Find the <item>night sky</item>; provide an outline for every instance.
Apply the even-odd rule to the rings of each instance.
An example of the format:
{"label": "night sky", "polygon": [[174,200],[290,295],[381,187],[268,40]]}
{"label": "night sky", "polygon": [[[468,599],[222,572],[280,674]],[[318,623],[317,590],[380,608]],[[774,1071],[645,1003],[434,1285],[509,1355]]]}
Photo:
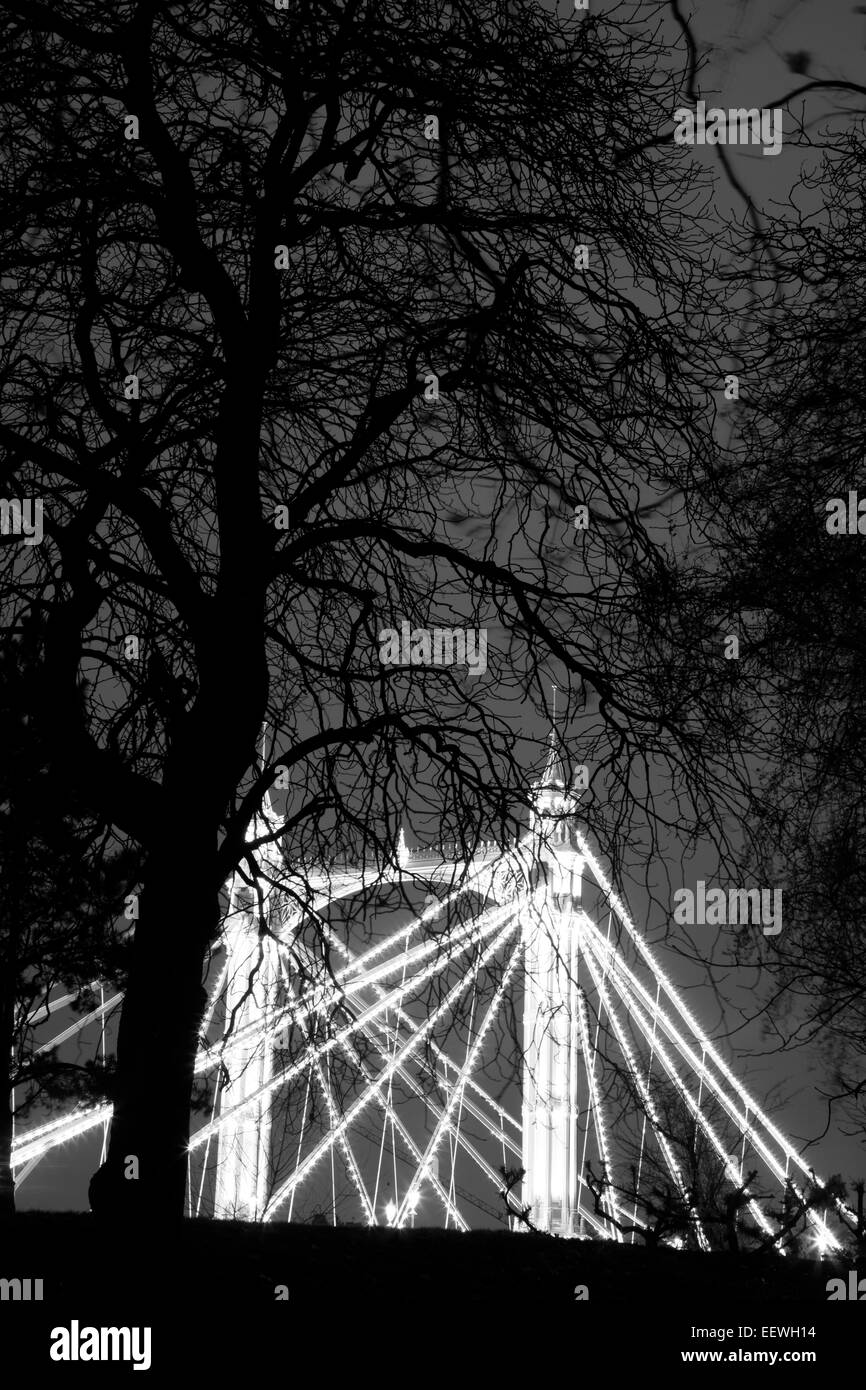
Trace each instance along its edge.
{"label": "night sky", "polygon": [[[804,1148],[821,1174],[839,1173],[848,1181],[866,1172],[862,1138],[845,1136],[837,1120],[831,1120],[827,1134],[826,1084],[817,1048],[777,1053],[764,1028],[763,1008],[769,986],[759,960],[751,967],[735,966],[730,959],[730,939],[726,930],[709,926],[677,927],[665,905],[670,902],[669,885],[693,885],[700,877],[712,882],[713,862],[708,851],[683,864],[678,846],[671,842],[661,864],[650,863],[639,837],[623,848],[627,872],[619,883],[636,919],[707,1032],[724,1050],[737,1074],[766,1104],[771,1118],[796,1145]],[[800,83],[810,79],[866,81],[866,15],[844,0],[802,0],[792,3],[700,0],[692,7],[695,31],[709,56],[698,81],[706,102],[723,106],[771,106]],[[87,1184],[99,1160],[102,1132],[45,1157],[16,1195],[19,1210],[88,1210]],[[763,157],[760,150],[730,150],[737,175],[759,208],[784,200],[806,157],[802,151],[786,148],[778,158]],[[809,110],[817,118],[831,111],[859,109],[859,100],[828,91],[808,96]],[[574,712],[561,733],[576,761],[593,709]],[[742,202],[720,176],[716,201],[720,217],[743,212]],[[533,715],[520,733],[538,746],[548,731]],[[547,684],[564,681],[553,661],[546,673]],[[527,777],[538,774],[538,752],[534,764],[527,757]],[[696,158],[712,162],[712,150],[695,151]],[[495,1224],[479,1212],[478,1225]],[[418,847],[409,831],[410,848]]]}

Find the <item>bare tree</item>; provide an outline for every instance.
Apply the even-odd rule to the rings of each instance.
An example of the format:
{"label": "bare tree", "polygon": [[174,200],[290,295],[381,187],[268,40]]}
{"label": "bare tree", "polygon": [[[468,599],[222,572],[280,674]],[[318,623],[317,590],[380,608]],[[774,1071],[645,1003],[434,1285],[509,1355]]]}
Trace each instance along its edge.
{"label": "bare tree", "polygon": [[638,1234],[649,1248],[656,1249],[661,1244],[684,1238],[692,1229],[695,1215],[689,1210],[687,1198],[668,1182],[644,1189],[639,1202],[646,1220],[629,1222],[616,1215],[612,1198],[613,1194],[628,1202],[634,1194],[626,1187],[620,1188],[604,1169],[599,1177],[593,1171],[591,1165],[587,1165],[586,1182],[593,1195],[596,1214],[608,1221],[623,1235]]}
{"label": "bare tree", "polygon": [[98,980],[117,993],[125,981],[125,944],[113,925],[122,910],[127,889],[135,886],[136,855],[113,844],[105,828],[92,820],[58,775],[46,753],[43,672],[38,661],[38,646],[30,632],[28,640],[9,643],[0,655],[0,742],[4,750],[0,774],[0,1136],[0,1214],[14,1210],[14,1186],[11,1158],[14,1119],[22,1120],[33,1107],[74,1097],[103,1098],[110,1093],[110,1072],[100,1059],[80,1064],[40,1042],[40,1027],[49,1020],[59,985],[69,1008],[92,1012],[99,998]]}
{"label": "bare tree", "polygon": [[499,1171],[503,1179],[503,1185],[500,1195],[510,1222],[516,1222],[533,1231],[537,1229],[531,1219],[531,1207],[520,1203],[515,1204],[516,1200],[513,1195],[515,1189],[523,1180],[525,1176],[525,1170],[520,1167],[500,1166]]}
{"label": "bare tree", "polygon": [[[383,0],[267,5],[131,0],[109,16],[91,0],[54,8],[12,0],[2,35],[16,57],[3,195],[4,486],[44,502],[44,542],[4,547],[6,617],[12,628],[36,611],[46,631],[46,674],[54,703],[52,758],[97,815],[139,844],[147,864],[118,1042],[115,1102],[108,1161],[92,1185],[94,1209],[182,1212],[193,1061],[203,1009],[202,966],[220,927],[220,888],[236,864],[258,882],[260,846],[243,838],[267,787],[275,789],[288,856],[284,888],[304,902],[305,866],[335,851],[392,859],[401,816],[434,840],[514,835],[526,804],[525,706],[543,709],[545,664],[552,661],[588,711],[586,757],[611,783],[596,829],[608,845],[638,811],[651,825],[713,826],[739,775],[720,776],[738,736],[726,683],[705,678],[687,647],[670,642],[664,679],[648,658],[654,634],[670,630],[673,556],[648,523],[657,499],[688,484],[707,452],[711,392],[720,388],[713,334],[725,312],[705,257],[709,211],[703,177],[682,151],[663,150],[681,79],[662,5],[636,25],[484,0]],[[432,629],[476,635],[476,658],[464,665],[429,655]],[[646,788],[649,770],[676,793],[659,808]],[[139,1157],[139,1182],[121,1180],[126,1155]],[[707,662],[721,665],[718,633]]]}
{"label": "bare tree", "polygon": [[[745,1209],[760,1195],[755,1186],[757,1170],[747,1171],[737,1183],[693,1109],[673,1085],[657,1080],[654,1086],[652,1117],[633,1083],[624,1082],[617,1102],[624,1112],[619,1129],[619,1160],[615,1171],[604,1170],[599,1178],[590,1170],[586,1179],[594,1196],[596,1210],[625,1234],[635,1233],[653,1247],[675,1238],[690,1248],[700,1249],[702,1232],[704,1248],[736,1250],[752,1246],[760,1231]],[[740,1136],[730,1126],[722,1107],[710,1097],[702,1098],[700,1113],[734,1153]],[[622,1225],[608,1198],[614,1193],[622,1210],[632,1214],[630,1223]],[[676,1164],[679,1180],[671,1172],[671,1159]]]}
{"label": "bare tree", "polygon": [[866,1117],[862,1064],[866,1049],[866,986],[861,927],[866,900],[863,728],[866,716],[864,600],[866,576],[857,508],[862,493],[866,422],[860,386],[864,288],[862,181],[866,158],[866,136],[861,121],[833,136],[782,212],[766,221],[762,275],[777,288],[753,326],[767,348],[766,364],[750,383],[750,403],[731,448],[732,466],[711,485],[719,522],[718,571],[706,590],[711,602],[738,614],[743,634],[738,680],[766,712],[753,746],[764,770],[751,793],[749,815],[754,832],[749,866],[765,882],[785,885],[783,931],[760,946],[745,933],[736,941],[736,959],[760,958],[770,981],[765,1028],[768,1045],[778,1049],[810,1045],[824,1056],[828,1125],[835,1109],[862,1133]]}

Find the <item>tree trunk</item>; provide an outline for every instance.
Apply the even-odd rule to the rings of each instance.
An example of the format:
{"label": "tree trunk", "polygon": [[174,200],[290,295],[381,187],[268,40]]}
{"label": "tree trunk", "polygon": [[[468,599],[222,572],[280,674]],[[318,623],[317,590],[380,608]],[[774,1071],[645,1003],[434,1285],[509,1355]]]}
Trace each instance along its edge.
{"label": "tree trunk", "polygon": [[183,1216],[186,1202],[191,1093],[199,1034],[206,997],[202,979],[205,957],[219,921],[218,895],[210,892],[214,862],[187,853],[188,843],[178,838],[172,854],[149,866],[135,933],[128,985],[119,1026],[113,1116],[107,1159],[91,1180],[89,1196],[94,1214],[114,1220],[179,1221]]}

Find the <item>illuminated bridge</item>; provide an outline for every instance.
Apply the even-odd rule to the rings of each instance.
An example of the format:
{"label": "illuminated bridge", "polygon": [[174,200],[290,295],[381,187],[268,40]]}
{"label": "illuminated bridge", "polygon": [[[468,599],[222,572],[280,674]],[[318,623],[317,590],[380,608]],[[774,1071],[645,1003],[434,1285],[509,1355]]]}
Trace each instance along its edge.
{"label": "illuminated bridge", "polygon": [[[213,972],[196,1071],[208,1097],[208,1112],[190,1140],[189,1212],[227,1219],[352,1221],[372,1225],[443,1224],[460,1230],[497,1221],[574,1237],[633,1239],[645,1219],[641,1195],[662,1189],[686,1211],[689,1240],[707,1249],[712,1237],[695,1203],[695,1179],[671,1130],[671,1115],[729,1190],[744,1189],[742,1204],[759,1236],[776,1231],[770,1211],[806,1193],[817,1176],[734,1075],[658,963],[581,830],[578,792],[568,788],[553,733],[545,771],[533,788],[533,810],[526,834],[512,846],[482,845],[468,863],[443,850],[408,850],[402,835],[390,869],[292,870],[278,848],[279,826],[269,801],[249,830],[262,873],[253,887],[238,872],[230,884],[220,966]],[[12,1157],[19,1186],[44,1155],[82,1135],[107,1128],[111,1108],[92,1105],[17,1134]],[[340,910],[396,889],[405,907],[393,925],[359,935],[342,920]],[[95,1027],[119,1005],[116,995],[45,1042],[46,1049]],[[811,1209],[806,1216],[818,1249],[837,1248],[827,1217]],[[52,1004],[52,1024],[69,999]]]}

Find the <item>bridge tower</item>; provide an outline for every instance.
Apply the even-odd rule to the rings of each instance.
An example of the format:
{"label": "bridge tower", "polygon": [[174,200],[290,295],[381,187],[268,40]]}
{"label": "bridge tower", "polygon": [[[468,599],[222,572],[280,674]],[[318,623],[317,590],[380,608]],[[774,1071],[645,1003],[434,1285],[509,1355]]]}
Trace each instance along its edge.
{"label": "bridge tower", "polygon": [[527,922],[523,1030],[523,1201],[536,1228],[564,1235],[578,1234],[580,1167],[578,1120],[578,1072],[582,1053],[577,971],[584,855],[579,851],[575,828],[577,795],[568,785],[556,727],[550,733],[546,766],[540,779],[533,784],[534,802],[531,820],[532,888],[533,909]]}

